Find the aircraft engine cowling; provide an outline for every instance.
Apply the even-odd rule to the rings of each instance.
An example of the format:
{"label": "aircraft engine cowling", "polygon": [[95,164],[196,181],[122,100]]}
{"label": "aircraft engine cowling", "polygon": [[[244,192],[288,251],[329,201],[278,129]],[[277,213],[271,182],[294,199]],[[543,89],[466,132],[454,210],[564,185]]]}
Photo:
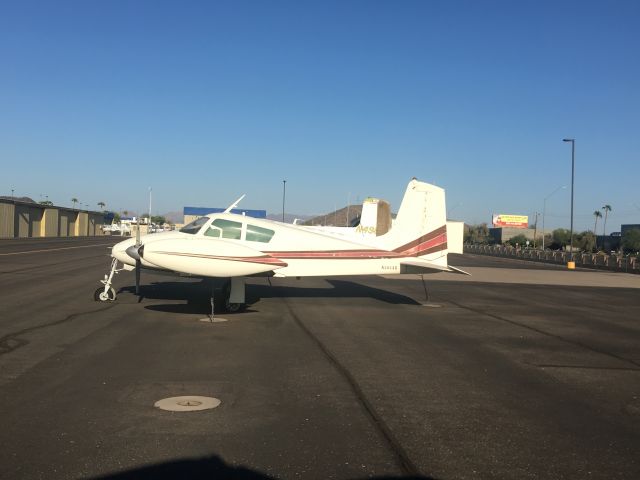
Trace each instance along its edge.
{"label": "aircraft engine cowling", "polygon": [[183,238],[153,241],[146,244],[141,252],[143,259],[159,267],[179,272],[198,276],[211,277],[225,277],[246,276],[266,272],[288,265],[276,258],[236,242],[222,239],[197,237]]}

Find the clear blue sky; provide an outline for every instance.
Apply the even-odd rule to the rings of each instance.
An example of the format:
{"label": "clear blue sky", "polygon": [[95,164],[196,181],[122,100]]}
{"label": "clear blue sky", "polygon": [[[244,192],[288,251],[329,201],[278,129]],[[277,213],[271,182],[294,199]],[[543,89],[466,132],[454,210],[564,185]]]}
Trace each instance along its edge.
{"label": "clear blue sky", "polygon": [[[620,223],[640,223],[640,1],[483,1],[193,2],[189,1],[61,1],[5,2],[0,17],[0,194],[28,195],[38,201],[43,194],[57,204],[69,205],[72,196],[91,206],[102,200],[111,208],[146,211],[149,185],[153,188],[153,214],[195,206],[224,206],[246,192],[242,206],[281,212],[282,179],[287,178],[287,212],[303,214],[322,213],[369,195],[388,199],[396,209],[408,180],[413,176],[444,186],[452,216],[472,223],[489,222],[493,213],[530,214],[542,210],[544,197],[557,187],[570,184],[570,147],[561,138],[576,137],[576,229],[593,228],[593,211],[608,202],[613,208],[607,230],[617,230]],[[569,226],[569,189],[559,191],[547,201],[547,227]]]}

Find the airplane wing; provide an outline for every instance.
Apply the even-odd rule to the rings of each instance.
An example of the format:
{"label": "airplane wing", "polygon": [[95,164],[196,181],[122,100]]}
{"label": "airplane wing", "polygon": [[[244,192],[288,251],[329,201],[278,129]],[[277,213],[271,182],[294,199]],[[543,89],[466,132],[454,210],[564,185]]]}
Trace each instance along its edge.
{"label": "airplane wing", "polygon": [[443,272],[458,273],[466,275],[470,275],[469,273],[455,267],[438,265],[421,259],[416,258],[416,259],[405,260],[401,261],[401,273],[415,273],[419,274],[426,273],[434,273]]}

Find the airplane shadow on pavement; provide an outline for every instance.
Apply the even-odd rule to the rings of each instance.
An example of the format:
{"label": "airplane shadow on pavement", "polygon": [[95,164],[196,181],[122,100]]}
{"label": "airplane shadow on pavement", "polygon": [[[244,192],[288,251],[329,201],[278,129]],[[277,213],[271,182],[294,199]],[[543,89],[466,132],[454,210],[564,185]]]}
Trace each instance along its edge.
{"label": "airplane shadow on pavement", "polygon": [[[246,291],[247,308],[250,313],[262,299],[273,298],[369,298],[390,304],[419,305],[417,301],[407,296],[347,280],[329,279],[327,288],[296,286],[262,285],[248,284]],[[142,286],[140,291],[142,300],[163,300],[186,301],[186,303],[178,303],[145,305],[146,309],[171,313],[206,314],[210,313],[210,304],[211,286],[206,282],[156,282]],[[222,311],[223,300],[216,290],[216,312]],[[127,286],[120,289],[119,294],[126,292],[135,296],[135,287]]]}
{"label": "airplane shadow on pavement", "polygon": [[[212,455],[208,457],[177,460],[133,469],[97,477],[91,477],[95,480],[161,480],[178,479],[201,480],[274,480],[278,478],[244,467],[236,467],[225,463],[219,456]],[[370,480],[435,480],[430,477],[420,476],[386,476],[382,477],[366,477]]]}

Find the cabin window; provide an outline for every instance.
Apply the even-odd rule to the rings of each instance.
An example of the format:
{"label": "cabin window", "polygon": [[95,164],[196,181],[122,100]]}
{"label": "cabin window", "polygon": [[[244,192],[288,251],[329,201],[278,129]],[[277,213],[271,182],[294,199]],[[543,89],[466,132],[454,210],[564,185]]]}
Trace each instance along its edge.
{"label": "cabin window", "polygon": [[275,232],[272,230],[248,224],[246,232],[246,240],[249,241],[268,243],[273,236]]}
{"label": "cabin window", "polygon": [[222,230],[222,238],[240,240],[242,231],[242,223],[238,222],[221,219],[217,219],[212,222],[212,226],[215,226]]}
{"label": "cabin window", "polygon": [[221,229],[211,226],[210,226],[205,233],[205,236],[219,238],[221,237]]}
{"label": "cabin window", "polygon": [[191,234],[196,234],[201,228],[209,219],[207,216],[198,218],[180,229],[180,232]]}

